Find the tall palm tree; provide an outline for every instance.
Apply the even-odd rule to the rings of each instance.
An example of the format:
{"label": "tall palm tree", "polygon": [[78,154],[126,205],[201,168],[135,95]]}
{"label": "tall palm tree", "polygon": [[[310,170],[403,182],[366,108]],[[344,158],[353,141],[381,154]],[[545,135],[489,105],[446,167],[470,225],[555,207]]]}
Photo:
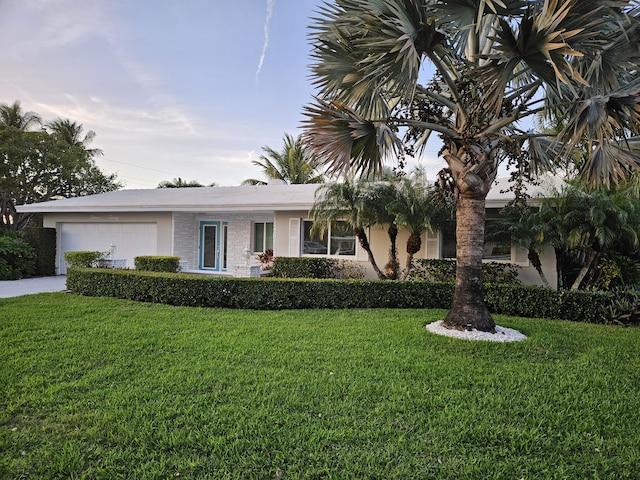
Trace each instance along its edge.
{"label": "tall palm tree", "polygon": [[[484,237],[485,200],[502,163],[519,162],[527,150],[527,167],[536,172],[552,167],[556,157],[571,158],[573,146],[586,141],[588,155],[580,173],[589,181],[618,182],[639,165],[640,142],[631,136],[640,120],[640,79],[639,75],[640,9],[636,0],[337,0],[324,4],[312,26],[313,57],[312,78],[319,94],[315,102],[305,107],[305,138],[319,157],[328,159],[329,174],[349,170],[365,172],[380,170],[388,157],[420,150],[434,131],[444,143],[441,152],[453,181],[456,198],[457,271],[454,298],[444,324],[451,328],[474,327],[483,331],[495,331],[495,324],[484,303],[481,266]],[[523,120],[541,115],[546,119],[561,118],[567,122],[555,141],[524,126]],[[420,83],[424,64],[436,72],[430,82]]]}
{"label": "tall palm tree", "polygon": [[15,101],[12,105],[6,104],[0,104],[0,123],[1,123],[7,126],[17,128],[21,130],[28,131],[32,126],[40,125],[42,119],[34,112],[24,112],[19,101]]}
{"label": "tall palm tree", "polygon": [[83,148],[91,159],[92,158],[100,156],[104,153],[99,149],[91,149],[87,147],[92,143],[96,135],[94,131],[90,129],[83,137],[83,132],[84,128],[82,124],[68,119],[59,118],[49,123],[45,126],[49,132],[54,135],[67,144],[71,146]]}
{"label": "tall palm tree", "polygon": [[[253,164],[263,169],[264,176],[270,180],[278,180],[291,184],[314,184],[324,182],[324,176],[318,171],[323,162],[309,150],[301,136],[295,138],[289,134],[284,134],[283,150],[279,152],[267,146],[262,147],[265,154],[260,156],[260,160],[253,160]],[[269,182],[252,178],[241,182],[246,185],[264,185]]]}

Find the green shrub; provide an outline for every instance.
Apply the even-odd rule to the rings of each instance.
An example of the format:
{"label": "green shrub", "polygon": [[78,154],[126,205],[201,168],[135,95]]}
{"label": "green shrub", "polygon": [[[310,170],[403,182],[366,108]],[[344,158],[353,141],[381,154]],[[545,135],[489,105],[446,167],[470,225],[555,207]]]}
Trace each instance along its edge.
{"label": "green shrub", "polygon": [[94,268],[98,266],[99,261],[107,258],[109,254],[108,252],[91,251],[69,251],[64,253],[64,258],[69,268]]}
{"label": "green shrub", "polygon": [[[196,275],[97,269],[70,269],[67,273],[67,287],[76,293],[92,296],[107,296],[142,301],[184,306],[238,308],[265,310],[296,309],[391,308],[450,308],[454,287],[453,283],[407,282],[393,282],[372,280],[298,279],[268,278],[258,279],[218,277]],[[539,287],[498,284],[486,284],[485,289],[486,303],[491,312],[525,317],[562,319],[602,324],[603,313],[616,297],[610,293],[599,293],[580,291],[556,291]]]}
{"label": "green shrub", "polygon": [[[420,280],[436,282],[455,282],[456,270],[456,261],[444,259],[413,259],[412,268],[407,279],[412,280]],[[519,267],[510,263],[488,262],[483,262],[482,266],[484,283],[509,284],[517,285],[521,283],[518,278],[518,273]]]}
{"label": "green shrub", "polygon": [[35,271],[35,254],[33,249],[20,234],[16,233],[4,232],[0,238],[0,280],[14,280],[19,279],[33,275]]}
{"label": "green shrub", "polygon": [[56,228],[31,227],[26,229],[23,233],[25,239],[35,251],[35,275],[46,276],[55,275],[56,271],[55,263],[56,255]]}
{"label": "green shrub", "polygon": [[342,260],[338,260],[339,264],[335,273],[335,278],[344,279],[363,279],[365,276],[365,270],[363,266],[356,262],[349,260],[344,260],[340,259]]}
{"label": "green shrub", "polygon": [[174,273],[179,272],[179,265],[180,257],[174,256],[138,256],[134,258],[135,270],[146,271]]}
{"label": "green shrub", "polygon": [[332,278],[337,263],[334,259],[322,258],[292,257],[276,257],[273,261],[271,272],[273,277],[282,278]]}
{"label": "green shrub", "polygon": [[619,324],[627,325],[640,323],[640,290],[637,286],[619,287],[613,291],[613,298],[610,304],[605,305],[602,309],[602,317],[604,323]]}

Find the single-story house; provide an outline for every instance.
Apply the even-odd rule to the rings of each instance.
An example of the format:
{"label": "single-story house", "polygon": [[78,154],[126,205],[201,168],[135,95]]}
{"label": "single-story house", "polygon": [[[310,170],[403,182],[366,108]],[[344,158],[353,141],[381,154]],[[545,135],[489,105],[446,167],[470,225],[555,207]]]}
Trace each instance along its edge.
{"label": "single-story house", "polygon": [[[62,275],[67,271],[63,252],[81,250],[108,252],[114,264],[132,269],[134,257],[142,255],[171,255],[180,257],[184,271],[224,275],[251,276],[257,272],[257,254],[272,247],[275,256],[320,256],[352,260],[362,265],[370,278],[376,278],[365,254],[352,232],[338,224],[320,239],[311,235],[312,224],[308,214],[314,203],[317,185],[279,185],[126,190],[19,206],[17,211],[43,214],[43,226],[57,229],[57,272]],[[527,284],[540,284],[539,276],[529,264],[526,249],[516,245],[486,242],[485,255],[486,260],[515,263],[521,267],[520,279]],[[421,249],[414,258],[455,258],[455,237],[452,229],[424,235]],[[506,180],[499,180],[487,197],[487,229],[499,210],[512,199],[512,193],[505,193]],[[371,227],[370,242],[378,265],[383,267],[387,261],[389,245],[384,226]],[[542,256],[543,270],[552,286],[556,281],[555,258],[551,249]],[[401,229],[398,239],[398,252],[403,265],[408,234]],[[543,191],[543,187],[531,187],[528,192],[534,197]]]}

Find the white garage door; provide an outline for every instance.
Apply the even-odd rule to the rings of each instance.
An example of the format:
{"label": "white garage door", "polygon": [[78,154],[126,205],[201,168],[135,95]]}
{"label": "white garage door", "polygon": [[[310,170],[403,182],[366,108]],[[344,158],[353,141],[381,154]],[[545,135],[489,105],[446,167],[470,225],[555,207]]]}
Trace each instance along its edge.
{"label": "white garage door", "polygon": [[126,259],[126,268],[134,268],[134,257],[142,255],[156,255],[157,249],[157,223],[62,223],[60,230],[61,240],[59,273],[62,274],[66,273],[66,265],[63,254],[68,251],[94,251],[109,252],[112,244],[116,246],[115,259]]}

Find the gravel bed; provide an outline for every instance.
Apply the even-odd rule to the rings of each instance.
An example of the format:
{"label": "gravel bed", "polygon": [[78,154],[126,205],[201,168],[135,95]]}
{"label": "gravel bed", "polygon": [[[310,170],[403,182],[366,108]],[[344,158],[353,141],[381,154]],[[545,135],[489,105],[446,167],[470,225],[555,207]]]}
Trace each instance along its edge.
{"label": "gravel bed", "polygon": [[427,330],[435,334],[469,340],[491,341],[498,342],[503,342],[520,341],[525,340],[527,336],[516,330],[496,325],[496,332],[495,334],[479,331],[475,329],[462,331],[453,329],[449,329],[442,326],[443,321],[437,321],[425,326]]}

